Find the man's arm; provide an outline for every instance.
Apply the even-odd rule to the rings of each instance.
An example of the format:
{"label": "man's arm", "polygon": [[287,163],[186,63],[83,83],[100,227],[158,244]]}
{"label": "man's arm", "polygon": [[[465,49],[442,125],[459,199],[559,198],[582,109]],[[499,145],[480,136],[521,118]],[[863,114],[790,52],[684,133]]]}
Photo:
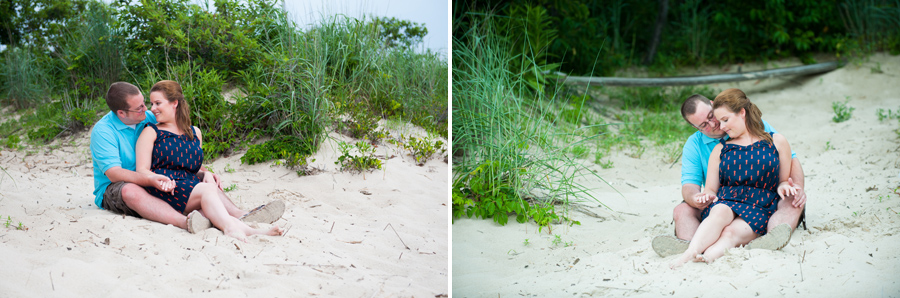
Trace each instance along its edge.
{"label": "man's arm", "polygon": [[690,206],[701,210],[707,207],[710,203],[697,203],[693,196],[701,192],[701,186],[694,184],[688,183],[682,185],[682,197],[685,203],[686,203]]}
{"label": "man's arm", "polygon": [[129,170],[123,168],[118,166],[114,166],[106,171],[105,174],[113,183],[121,181],[133,183],[141,186],[150,187],[156,187],[156,181],[162,179],[159,177],[155,177],[150,175],[146,175]]}

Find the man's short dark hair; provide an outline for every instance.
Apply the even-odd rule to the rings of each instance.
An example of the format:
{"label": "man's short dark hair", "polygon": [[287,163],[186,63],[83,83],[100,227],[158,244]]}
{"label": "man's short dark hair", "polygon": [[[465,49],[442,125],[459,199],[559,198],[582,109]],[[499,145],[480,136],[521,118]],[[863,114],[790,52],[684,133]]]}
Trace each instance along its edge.
{"label": "man's short dark hair", "polygon": [[141,93],[137,86],[126,82],[115,82],[109,87],[106,97],[106,102],[111,111],[115,112],[119,110],[126,110],[130,109],[126,101],[127,98]]}
{"label": "man's short dark hair", "polygon": [[711,101],[706,97],[702,95],[698,94],[693,94],[684,101],[681,107],[681,113],[684,120],[690,123],[687,118],[688,115],[693,115],[696,111],[697,105],[700,101],[708,105],[711,105]]}

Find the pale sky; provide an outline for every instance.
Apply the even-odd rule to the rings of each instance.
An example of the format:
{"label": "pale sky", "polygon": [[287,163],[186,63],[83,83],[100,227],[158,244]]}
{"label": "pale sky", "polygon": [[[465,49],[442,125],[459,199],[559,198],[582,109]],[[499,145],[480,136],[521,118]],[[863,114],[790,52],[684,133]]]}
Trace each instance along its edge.
{"label": "pale sky", "polygon": [[449,36],[449,0],[443,0],[312,0],[284,0],[286,8],[292,19],[302,27],[319,22],[326,16],[338,14],[343,14],[351,17],[360,18],[364,15],[369,16],[374,15],[380,17],[393,17],[422,24],[429,30],[424,39],[424,46],[435,52],[441,53],[446,57],[448,52]]}

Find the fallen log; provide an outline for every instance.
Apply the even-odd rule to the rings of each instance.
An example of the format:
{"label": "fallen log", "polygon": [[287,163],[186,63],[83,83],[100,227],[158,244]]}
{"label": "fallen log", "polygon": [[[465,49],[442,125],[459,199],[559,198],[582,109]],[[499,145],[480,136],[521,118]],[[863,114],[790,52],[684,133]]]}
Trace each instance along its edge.
{"label": "fallen log", "polygon": [[558,81],[568,84],[572,84],[598,86],[673,86],[694,85],[722,83],[764,79],[781,76],[808,75],[823,73],[836,69],[840,66],[838,62],[827,62],[815,64],[741,73],[736,73],[696,76],[671,77],[665,78],[634,78],[612,77],[589,77],[567,76],[563,74],[559,74]]}

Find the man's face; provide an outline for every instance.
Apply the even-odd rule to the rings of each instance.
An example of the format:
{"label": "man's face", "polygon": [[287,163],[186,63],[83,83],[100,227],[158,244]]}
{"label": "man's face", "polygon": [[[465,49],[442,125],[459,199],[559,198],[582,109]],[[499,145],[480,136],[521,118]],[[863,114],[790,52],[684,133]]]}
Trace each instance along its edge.
{"label": "man's face", "polygon": [[146,117],[145,113],[146,107],[144,102],[144,98],[142,94],[139,93],[129,97],[125,100],[129,109],[117,111],[117,115],[124,124],[129,125],[137,124],[143,121]]}
{"label": "man's face", "polygon": [[719,121],[713,116],[712,106],[699,101],[695,113],[687,116],[687,119],[693,127],[697,128],[703,134],[711,138],[718,139],[724,137],[725,133],[721,130]]}

